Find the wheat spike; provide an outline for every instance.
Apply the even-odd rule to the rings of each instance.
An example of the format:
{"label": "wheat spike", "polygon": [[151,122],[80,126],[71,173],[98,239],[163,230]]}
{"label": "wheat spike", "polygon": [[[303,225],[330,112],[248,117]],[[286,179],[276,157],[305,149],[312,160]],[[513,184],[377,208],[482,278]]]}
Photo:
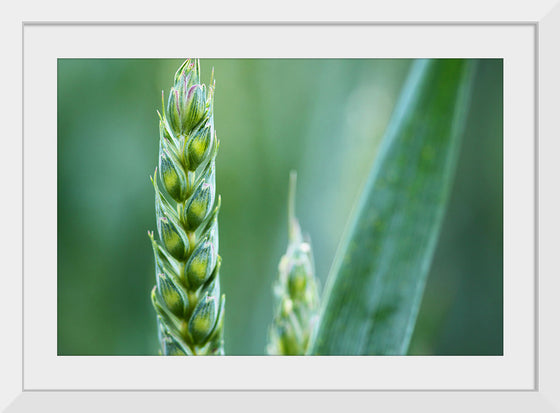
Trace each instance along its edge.
{"label": "wheat spike", "polygon": [[314,273],[314,265],[310,240],[303,237],[299,223],[295,216],[295,196],[297,175],[293,170],[290,175],[290,181],[288,210],[289,240],[287,250],[280,260],[278,278],[274,287],[274,292],[276,300],[274,318],[270,330],[267,351],[269,355],[302,355],[306,354],[313,329],[316,324],[319,299],[317,284]]}
{"label": "wheat spike", "polygon": [[[215,159],[219,144],[214,128],[213,105],[215,84],[213,74],[209,85],[202,84],[200,78],[200,63],[198,59],[188,59],[178,68],[165,108],[164,95],[162,91],[162,111],[159,115],[159,164],[152,178],[155,194],[155,209],[159,241],[154,238],[153,232],[148,233],[154,250],[156,283],[150,296],[157,315],[158,333],[162,355],[223,355],[223,327],[225,296],[220,293],[219,272],[222,258],[218,255],[218,216],[221,199],[216,196],[215,173]],[[158,179],[165,191],[160,190]]]}

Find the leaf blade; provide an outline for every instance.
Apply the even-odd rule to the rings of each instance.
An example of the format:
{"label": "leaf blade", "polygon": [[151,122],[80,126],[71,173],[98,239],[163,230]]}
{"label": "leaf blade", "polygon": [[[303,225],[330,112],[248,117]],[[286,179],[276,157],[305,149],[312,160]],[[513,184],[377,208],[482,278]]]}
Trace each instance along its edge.
{"label": "leaf blade", "polygon": [[419,60],[414,63],[391,119],[352,222],[336,255],[326,287],[319,325],[312,344],[311,354],[405,354],[410,341],[451,186],[460,140],[466,119],[473,79],[474,61],[446,59],[442,60]]}

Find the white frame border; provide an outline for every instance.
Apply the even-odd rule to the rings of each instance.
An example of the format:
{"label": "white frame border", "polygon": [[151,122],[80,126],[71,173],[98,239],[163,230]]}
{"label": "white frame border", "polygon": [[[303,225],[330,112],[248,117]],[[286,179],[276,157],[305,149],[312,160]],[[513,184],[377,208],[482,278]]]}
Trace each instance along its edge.
{"label": "white frame border", "polygon": [[[537,31],[537,76],[538,87],[535,113],[538,117],[536,149],[536,186],[537,192],[535,201],[536,213],[536,235],[535,252],[537,259],[536,275],[538,280],[537,325],[537,378],[536,389],[532,391],[496,391],[482,392],[478,391],[452,392],[429,391],[425,396],[419,392],[382,391],[375,394],[376,405],[389,406],[398,410],[427,403],[437,411],[446,411],[451,408],[457,409],[457,404],[466,411],[478,408],[489,410],[494,407],[507,410],[514,409],[545,411],[556,411],[560,406],[559,388],[556,377],[558,359],[555,355],[559,342],[558,333],[555,328],[555,317],[559,309],[554,293],[559,285],[548,267],[543,273],[543,264],[550,265],[554,262],[553,243],[546,245],[541,240],[552,240],[553,225],[545,227],[539,224],[545,217],[558,226],[558,219],[552,221],[559,201],[539,190],[539,187],[551,188],[555,177],[553,154],[558,152],[549,147],[553,136],[558,136],[558,127],[555,123],[556,108],[553,100],[560,92],[555,74],[560,72],[558,52],[554,53],[555,39],[559,38],[560,8],[557,4],[554,10],[535,21],[531,20]],[[183,399],[183,394],[170,396],[160,392],[143,394],[113,393],[96,392],[92,393],[80,393],[79,399],[73,395],[67,395],[64,407],[78,406],[85,402],[100,406],[114,406],[115,402],[129,403],[148,398],[153,402],[156,398],[158,408]],[[20,406],[45,402],[44,393],[25,391],[16,399]],[[280,392],[264,392],[258,398],[265,407],[275,403],[279,406],[286,401]],[[203,392],[189,392],[190,408],[203,407],[208,396]],[[372,398],[367,392],[351,395],[355,402],[361,400],[370,402]],[[22,377],[17,364],[6,363],[16,377]],[[220,392],[224,399],[235,400],[235,394]],[[347,406],[344,401],[331,401],[334,405]],[[293,392],[292,397],[296,399],[304,396]],[[407,397],[403,398],[397,393],[406,393]],[[100,400],[99,395],[107,398],[105,402]],[[324,394],[323,400],[331,399]],[[141,403],[134,403],[140,408]]]}

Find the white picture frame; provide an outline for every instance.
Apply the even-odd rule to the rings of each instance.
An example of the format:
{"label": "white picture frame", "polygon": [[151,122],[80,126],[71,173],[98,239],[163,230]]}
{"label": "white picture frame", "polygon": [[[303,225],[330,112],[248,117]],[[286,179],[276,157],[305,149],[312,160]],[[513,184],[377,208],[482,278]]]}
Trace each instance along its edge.
{"label": "white picture frame", "polygon": [[[8,292],[2,308],[7,331],[24,333],[11,335],[2,345],[2,391],[1,406],[16,410],[38,410],[47,407],[75,411],[126,408],[133,411],[173,409],[188,402],[189,408],[202,410],[215,403],[223,408],[233,405],[263,409],[284,410],[300,403],[312,402],[314,408],[340,409],[352,405],[392,411],[405,411],[415,407],[435,411],[560,411],[560,401],[555,352],[560,343],[556,320],[560,309],[555,294],[560,281],[554,275],[554,228],[558,228],[558,201],[548,188],[556,187],[557,167],[551,157],[558,153],[557,98],[560,94],[559,82],[560,64],[557,41],[560,37],[560,3],[542,1],[524,9],[509,8],[502,2],[503,9],[480,6],[460,19],[451,9],[435,18],[428,12],[416,18],[398,9],[379,11],[374,20],[360,19],[344,23],[337,20],[274,23],[267,19],[225,24],[204,22],[148,23],[139,16],[136,24],[98,22],[94,24],[53,22],[53,15],[35,22],[16,19],[20,31],[10,37],[21,36],[21,49],[14,51],[14,63],[22,57],[21,75],[16,71],[13,79],[22,78],[22,123],[12,122],[13,136],[22,136],[23,142],[13,139],[4,153],[20,153],[11,159],[11,170],[23,170],[22,179],[13,183],[15,193],[24,193],[19,212],[24,221],[13,220],[14,239],[22,239],[22,265],[8,266],[10,274],[23,274],[4,280]],[[504,154],[504,166],[508,165],[508,156],[527,158],[517,169],[528,168],[532,179],[521,181],[520,193],[533,196],[520,211],[521,234],[531,242],[521,242],[513,252],[521,257],[521,268],[531,271],[530,283],[517,285],[527,296],[521,307],[532,305],[531,317],[507,318],[507,305],[515,306],[508,291],[504,291],[504,354],[521,354],[512,365],[486,357],[469,356],[463,364],[473,379],[444,388],[430,388],[430,376],[453,383],[453,358],[446,357],[380,358],[373,367],[381,369],[396,368],[396,375],[385,375],[386,385],[369,378],[368,361],[359,358],[317,357],[282,360],[282,366],[275,366],[258,357],[233,357],[226,377],[215,378],[220,368],[216,359],[189,360],[189,366],[172,367],[168,358],[139,357],[56,357],[56,332],[38,316],[52,317],[52,296],[56,298],[56,283],[42,285],[36,275],[39,265],[53,268],[53,257],[36,255],[37,246],[50,236],[56,249],[52,223],[43,218],[56,215],[56,205],[48,202],[38,211],[36,199],[51,199],[46,183],[56,161],[56,147],[28,148],[30,142],[42,145],[36,138],[39,124],[48,131],[56,130],[56,108],[43,106],[56,96],[56,82],[52,84],[52,57],[106,57],[121,50],[120,57],[177,57],[172,46],[160,47],[157,40],[147,46],[154,27],[219,31],[234,27],[239,40],[253,39],[261,32],[260,43],[272,32],[277,32],[258,57],[307,57],[311,46],[319,56],[330,57],[333,40],[346,30],[358,30],[361,35],[374,28],[402,31],[421,27],[434,28],[434,33],[424,33],[426,40],[439,38],[442,43],[450,42],[454,35],[440,37],[444,30],[457,31],[462,28],[507,30],[509,35],[495,38],[496,47],[517,34],[520,42],[510,45],[511,52],[532,46],[531,62],[519,60],[532,70],[532,90],[508,89],[508,76],[517,76],[504,68],[504,140],[515,131],[509,128],[506,105],[513,105],[518,91],[522,97],[532,93],[532,111],[528,119],[533,137],[528,146],[521,145],[514,154]],[[232,48],[209,52],[200,44],[193,46],[192,56],[255,57],[258,44],[241,52]],[[186,368],[197,373],[198,386],[187,378],[178,386],[161,385],[163,370],[179,375]],[[486,53],[473,41],[472,49],[465,43],[455,57],[496,57],[489,38]],[[405,41],[380,45],[374,54],[380,57],[404,57]],[[414,387],[422,375],[407,379],[397,373],[412,361],[412,368],[426,376],[424,386]],[[264,380],[257,374],[272,367],[282,369],[280,378]],[[33,169],[40,154],[48,163],[39,176]],[[425,48],[407,49],[406,57],[425,57]],[[97,375],[105,362],[115,369],[97,378],[88,376],[95,370]],[[511,226],[504,225],[504,242],[516,241]],[[300,49],[286,50],[280,41],[289,43],[299,36]],[[286,387],[285,376],[291,369],[301,375],[292,379],[295,385]],[[333,373],[343,378],[333,385],[319,380]],[[492,367],[485,372],[483,367],[494,363],[502,375],[492,376]],[[348,49],[347,56],[338,51],[338,57],[356,57],[357,51]],[[506,341],[509,333],[521,329],[515,340]],[[504,273],[520,270],[504,262]],[[40,110],[45,112],[45,121],[37,122]],[[322,33],[322,43],[309,34]],[[42,305],[41,294],[51,299]],[[17,205],[14,211],[2,212],[18,216]],[[36,73],[45,75],[39,83]],[[37,343],[39,337],[45,337],[45,343]],[[504,192],[508,190],[504,173]],[[145,386],[151,380],[156,386]],[[42,90],[35,96],[35,87]],[[482,385],[473,387],[473,380]],[[41,223],[40,231],[33,225]],[[526,331],[534,333],[527,339]]]}

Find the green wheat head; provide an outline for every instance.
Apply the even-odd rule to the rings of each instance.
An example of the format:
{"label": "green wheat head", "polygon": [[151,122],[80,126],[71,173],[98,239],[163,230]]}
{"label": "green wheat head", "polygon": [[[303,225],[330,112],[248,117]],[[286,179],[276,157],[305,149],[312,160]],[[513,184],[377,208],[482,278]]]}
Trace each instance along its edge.
{"label": "green wheat head", "polygon": [[[149,232],[155,258],[156,284],[152,291],[151,297],[157,316],[158,332],[162,355],[223,355],[223,325],[225,296],[220,294],[219,272],[221,259],[218,253],[218,214],[220,207],[220,196],[216,200],[215,181],[215,160],[219,143],[214,129],[213,104],[215,83],[212,76],[209,87],[200,82],[200,61],[188,59],[177,70],[169,96],[166,109],[162,91],[162,115],[159,111],[159,173],[157,168],[152,181],[155,191],[155,209],[159,242],[154,239],[153,232]],[[168,197],[159,189],[158,177],[166,191]]]}
{"label": "green wheat head", "polygon": [[311,335],[316,324],[319,299],[318,291],[314,273],[314,265],[310,241],[304,239],[298,221],[295,216],[295,195],[297,174],[291,171],[288,210],[289,241],[286,253],[282,257],[280,261],[278,278],[274,287],[276,302],[275,314],[270,331],[267,352],[271,355],[304,355],[307,351]]}

